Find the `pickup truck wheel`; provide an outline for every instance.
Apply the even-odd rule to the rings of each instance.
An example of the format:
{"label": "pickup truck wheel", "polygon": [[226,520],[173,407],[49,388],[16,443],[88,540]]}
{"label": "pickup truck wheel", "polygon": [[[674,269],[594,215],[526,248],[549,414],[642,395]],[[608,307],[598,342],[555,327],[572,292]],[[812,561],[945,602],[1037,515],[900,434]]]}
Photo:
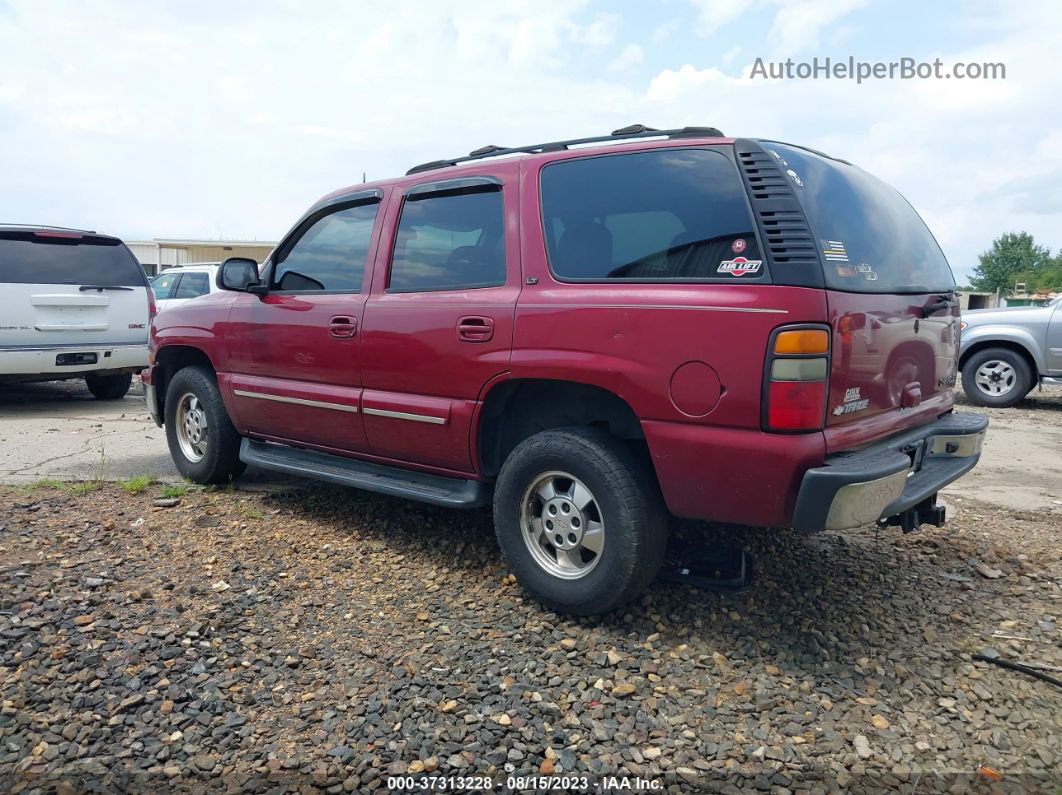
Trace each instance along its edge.
{"label": "pickup truck wheel", "polygon": [[165,413],[165,428],[170,452],[175,465],[182,475],[196,483],[205,484],[226,483],[241,474],[246,465],[239,459],[240,437],[229,419],[213,375],[204,369],[197,367],[187,367],[178,371],[170,380],[166,390]]}
{"label": "pickup truck wheel", "polygon": [[1033,387],[1033,376],[1027,361],[1019,354],[1007,348],[987,348],[974,354],[964,365],[962,375],[963,388],[968,399],[974,404],[989,407],[1012,407],[1023,399]]}
{"label": "pickup truck wheel", "polygon": [[653,580],[661,564],[666,546],[667,516],[653,472],[623,442],[598,429],[577,427],[544,431],[520,443],[504,462],[495,487],[494,514],[497,539],[519,582],[534,597],[555,611],[576,615],[607,613],[633,599]]}
{"label": "pickup truck wheel", "polygon": [[131,373],[117,373],[119,374],[103,375],[89,374],[85,376],[86,386],[96,399],[107,400],[114,400],[123,398],[130,389],[132,377]]}

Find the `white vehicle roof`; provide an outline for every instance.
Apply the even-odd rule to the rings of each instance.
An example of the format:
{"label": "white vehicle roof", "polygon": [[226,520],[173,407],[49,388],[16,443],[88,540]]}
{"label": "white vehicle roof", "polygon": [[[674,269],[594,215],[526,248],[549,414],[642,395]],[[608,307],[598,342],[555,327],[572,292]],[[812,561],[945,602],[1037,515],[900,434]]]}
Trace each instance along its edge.
{"label": "white vehicle roof", "polygon": [[222,264],[218,262],[203,262],[201,263],[187,263],[177,266],[167,267],[159,271],[159,276],[166,273],[181,272],[195,270],[206,271],[216,269]]}

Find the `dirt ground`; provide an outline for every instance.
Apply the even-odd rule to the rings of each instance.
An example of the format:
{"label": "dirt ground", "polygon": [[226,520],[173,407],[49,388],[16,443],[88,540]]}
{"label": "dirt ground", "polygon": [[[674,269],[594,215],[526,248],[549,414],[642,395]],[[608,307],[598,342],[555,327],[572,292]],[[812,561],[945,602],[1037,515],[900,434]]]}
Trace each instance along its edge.
{"label": "dirt ground", "polygon": [[1012,445],[1027,474],[1013,484],[988,456],[971,482],[949,489],[950,522],[909,535],[872,528],[814,535],[680,524],[675,534],[697,542],[741,544],[754,555],[755,584],[743,594],[725,594],[660,583],[630,608],[601,619],[570,620],[525,599],[500,558],[487,511],[457,512],[309,483],[278,491],[206,490],[159,484],[135,493],[108,484],[41,484],[0,489],[0,791],[27,793],[213,791],[385,792],[389,776],[564,774],[643,777],[675,792],[998,791],[1057,792],[1062,776],[1062,690],[1031,676],[972,659],[976,653],[1032,664],[1049,676],[1062,677],[1062,560],[1058,456],[1031,465],[1037,441],[1062,434],[1062,400],[1035,395],[1018,410],[991,411],[995,444]]}
{"label": "dirt ground", "polygon": [[958,409],[983,413],[989,415],[991,424],[984,454],[976,469],[949,487],[947,492],[976,498],[1018,510],[1034,509],[1055,511],[1062,518],[1062,387],[1046,387],[1041,390],[1035,390],[1017,407],[1006,409],[988,409],[970,405],[960,391]]}

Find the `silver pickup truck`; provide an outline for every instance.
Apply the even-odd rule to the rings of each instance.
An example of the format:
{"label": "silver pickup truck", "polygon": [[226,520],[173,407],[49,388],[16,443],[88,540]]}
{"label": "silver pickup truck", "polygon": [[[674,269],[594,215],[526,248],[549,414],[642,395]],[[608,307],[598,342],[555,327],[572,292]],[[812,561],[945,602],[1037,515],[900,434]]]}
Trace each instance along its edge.
{"label": "silver pickup truck", "polygon": [[1038,383],[1062,385],[1062,296],[1043,306],[974,310],[963,313],[961,325],[960,362],[963,388],[969,400],[978,405],[994,407],[1009,407],[1019,403]]}

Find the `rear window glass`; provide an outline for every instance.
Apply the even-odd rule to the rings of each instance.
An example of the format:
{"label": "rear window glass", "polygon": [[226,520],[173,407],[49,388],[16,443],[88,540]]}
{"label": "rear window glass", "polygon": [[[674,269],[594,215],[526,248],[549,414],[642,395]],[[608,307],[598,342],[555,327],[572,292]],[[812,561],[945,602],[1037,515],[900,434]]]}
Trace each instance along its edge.
{"label": "rear window glass", "polygon": [[720,152],[688,148],[612,155],[559,162],[543,168],[541,182],[543,220],[551,268],[561,279],[677,281],[696,279],[747,280],[766,275],[742,185],[734,164]]}
{"label": "rear window glass", "polygon": [[0,237],[0,282],[9,283],[98,285],[103,286],[145,286],[146,278],[139,263],[123,244],[117,241],[66,240],[55,238],[39,238],[30,233],[17,233]]}
{"label": "rear window glass", "polygon": [[776,158],[795,184],[794,191],[803,206],[824,262],[826,283],[830,288],[852,292],[891,293],[918,293],[947,291],[955,288],[953,274],[938,244],[918,214],[902,195],[885,183],[857,167],[838,162],[799,148],[763,141],[764,149]]}

